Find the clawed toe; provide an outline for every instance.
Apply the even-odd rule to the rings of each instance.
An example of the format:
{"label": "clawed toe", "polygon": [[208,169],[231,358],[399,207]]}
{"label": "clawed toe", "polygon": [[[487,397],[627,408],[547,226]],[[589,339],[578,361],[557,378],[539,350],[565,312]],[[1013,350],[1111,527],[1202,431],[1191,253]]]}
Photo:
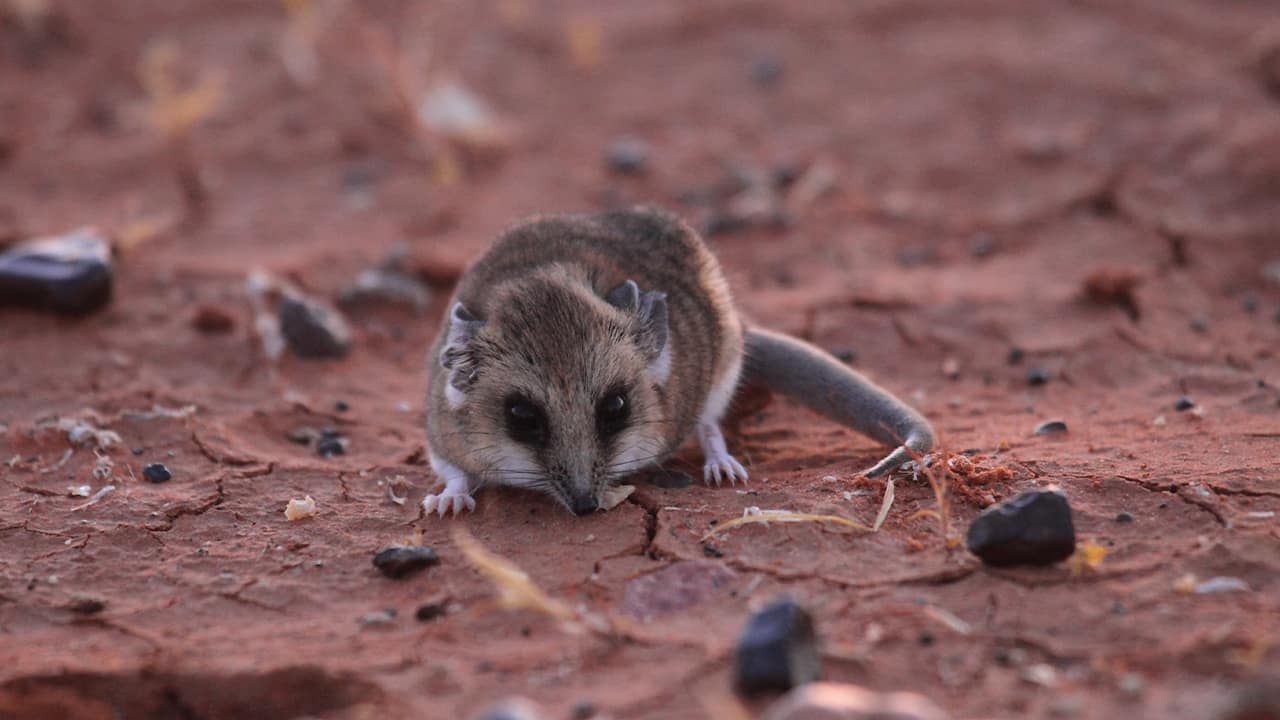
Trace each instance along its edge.
{"label": "clawed toe", "polygon": [[475,507],[475,500],[469,494],[446,494],[441,495],[429,494],[423,499],[422,506],[426,514],[436,513],[441,519],[451,510],[455,517],[460,514],[463,510],[474,511]]}
{"label": "clawed toe", "polygon": [[739,479],[746,483],[748,474],[744,467],[732,456],[725,455],[720,457],[709,458],[704,465],[704,481],[710,486],[714,480],[716,486],[721,485],[722,481],[726,479],[734,486]]}

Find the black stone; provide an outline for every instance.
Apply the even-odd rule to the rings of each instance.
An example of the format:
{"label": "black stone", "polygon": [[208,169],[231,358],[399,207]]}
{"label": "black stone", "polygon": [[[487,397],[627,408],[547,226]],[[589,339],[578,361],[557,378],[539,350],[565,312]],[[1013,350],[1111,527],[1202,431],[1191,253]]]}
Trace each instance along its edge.
{"label": "black stone", "polygon": [[340,436],[324,436],[316,443],[316,453],[322,457],[330,457],[344,455],[346,454],[346,440]]}
{"label": "black stone", "polygon": [[1241,305],[1243,310],[1247,313],[1255,313],[1258,307],[1258,300],[1257,296],[1251,293],[1246,293],[1241,298]]}
{"label": "black stone", "polygon": [[597,709],[593,703],[589,701],[580,701],[573,706],[571,713],[572,720],[588,720],[597,715]]}
{"label": "black stone", "polygon": [[1067,424],[1063,421],[1059,420],[1052,420],[1041,423],[1034,430],[1034,435],[1052,435],[1066,433],[1068,430]]}
{"label": "black stone", "polygon": [[69,315],[83,315],[104,307],[111,300],[113,276],[105,240],[91,231],[80,231],[56,238],[16,246],[0,254],[0,306],[14,306]]}
{"label": "black stone", "polygon": [[446,608],[443,602],[431,602],[419,606],[415,612],[415,616],[418,621],[427,622],[440,618],[446,614]]}
{"label": "black stone", "polygon": [[935,641],[935,638],[933,634],[927,631],[922,631],[918,637],[918,642],[921,646],[928,647],[933,645]]}
{"label": "black stone", "polygon": [[334,407],[337,412],[344,412],[349,411],[350,407],[348,403],[341,400],[335,401]]}
{"label": "black stone", "polygon": [[131,450],[133,455],[138,456],[142,455],[145,451],[145,449],[141,447],[136,447]]}
{"label": "black stone", "polygon": [[762,56],[751,62],[749,73],[751,80],[758,85],[765,87],[774,85],[781,79],[785,72],[785,65],[777,58],[770,56]]}
{"label": "black stone", "polygon": [[812,619],[806,610],[790,599],[783,599],[768,606],[751,617],[738,641],[735,660],[735,684],[740,693],[749,695],[772,690],[785,691],[817,679],[820,671],[820,661]]}
{"label": "black stone", "polygon": [[145,479],[153,483],[157,484],[166,482],[172,479],[172,475],[165,465],[158,463],[153,463],[144,467],[142,472]]}
{"label": "black stone", "polygon": [[631,137],[625,137],[616,140],[610,144],[606,151],[605,159],[606,165],[610,171],[621,174],[639,174],[647,171],[649,156],[649,145],[642,140]]}
{"label": "black stone", "polygon": [[1208,320],[1202,317],[1198,317],[1191,320],[1190,325],[1191,329],[1198,333],[1206,333],[1209,329],[1209,324]]}
{"label": "black stone", "polygon": [[702,545],[702,549],[705,556],[713,558],[719,558],[723,557],[723,552],[709,543],[704,542]]}
{"label": "black stone", "polygon": [[1136,519],[1131,513],[1127,512],[1120,512],[1114,518],[1116,522],[1123,523],[1127,523],[1132,522]]}
{"label": "black stone", "polygon": [[968,550],[990,565],[999,566],[1022,565],[1048,565],[1064,560],[1074,552],[1075,536],[1070,507],[1065,496],[1059,491],[1038,490],[1027,492],[986,510],[975,519],[969,529],[966,540]]}
{"label": "black stone", "polygon": [[352,343],[350,331],[345,322],[337,312],[318,303],[298,296],[286,296],[279,302],[278,315],[281,332],[293,352],[301,357],[313,359],[338,358],[345,356],[350,350]]}
{"label": "black stone", "polygon": [[984,233],[980,233],[973,238],[970,245],[970,252],[972,256],[979,259],[988,257],[994,253],[996,249],[996,245],[994,239],[989,235]]}
{"label": "black stone", "polygon": [[1027,369],[1026,376],[1027,381],[1030,385],[1039,386],[1048,383],[1051,378],[1051,374],[1046,369],[1038,367],[1032,367]]}
{"label": "black stone", "polygon": [[382,550],[374,556],[373,563],[385,576],[397,579],[422,570],[439,563],[439,556],[433,549],[425,547],[405,546],[396,546]]}
{"label": "black stone", "polygon": [[1174,406],[1175,410],[1180,411],[1185,411],[1193,409],[1195,406],[1195,402],[1187,396],[1181,396],[1176,402]]}
{"label": "black stone", "polygon": [[1025,352],[1022,348],[1014,346],[1009,349],[1007,357],[1007,363],[1010,365],[1016,365],[1021,363],[1025,356]]}
{"label": "black stone", "polygon": [[68,604],[67,609],[74,613],[82,615],[95,615],[105,610],[106,606],[105,602],[97,598],[85,597],[76,597]]}

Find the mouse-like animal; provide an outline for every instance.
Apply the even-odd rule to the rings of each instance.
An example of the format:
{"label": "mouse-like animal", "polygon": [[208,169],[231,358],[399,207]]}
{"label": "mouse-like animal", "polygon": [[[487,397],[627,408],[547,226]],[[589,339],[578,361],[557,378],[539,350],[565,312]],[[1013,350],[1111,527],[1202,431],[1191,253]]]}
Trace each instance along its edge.
{"label": "mouse-like animal", "polygon": [[426,414],[430,464],[445,487],[422,502],[427,514],[475,509],[474,492],[491,483],[543,491],[576,515],[597,511],[604,489],[642,468],[659,464],[695,435],[705,456],[705,482],[748,480],[748,470],[730,454],[718,424],[741,382],[759,383],[896,449],[864,474],[882,475],[934,446],[934,431],[919,413],[822,350],[800,340],[744,323],[735,309],[719,264],[696,232],[674,215],[650,207],[597,214],[534,217],[509,229],[462,275],[429,358]]}

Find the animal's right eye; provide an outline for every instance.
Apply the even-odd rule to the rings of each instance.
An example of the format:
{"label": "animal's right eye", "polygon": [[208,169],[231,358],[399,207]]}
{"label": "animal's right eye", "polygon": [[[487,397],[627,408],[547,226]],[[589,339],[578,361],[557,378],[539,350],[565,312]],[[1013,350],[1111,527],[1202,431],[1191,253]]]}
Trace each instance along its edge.
{"label": "animal's right eye", "polygon": [[547,435],[547,425],[545,413],[534,403],[526,398],[519,396],[513,396],[506,399],[504,403],[504,420],[506,429],[510,437],[517,442],[533,445],[541,445],[545,443]]}

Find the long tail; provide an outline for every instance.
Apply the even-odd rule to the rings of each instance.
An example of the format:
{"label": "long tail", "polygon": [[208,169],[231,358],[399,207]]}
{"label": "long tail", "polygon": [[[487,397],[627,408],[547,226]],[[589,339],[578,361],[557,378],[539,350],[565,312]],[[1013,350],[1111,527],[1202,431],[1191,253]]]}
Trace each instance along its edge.
{"label": "long tail", "polygon": [[933,447],[935,440],[934,430],[923,416],[871,381],[811,344],[786,335],[758,328],[747,328],[744,382],[756,383],[787,396],[823,415],[885,444],[897,446],[895,450],[864,473],[867,477],[883,474],[910,460],[912,453],[924,454]]}

